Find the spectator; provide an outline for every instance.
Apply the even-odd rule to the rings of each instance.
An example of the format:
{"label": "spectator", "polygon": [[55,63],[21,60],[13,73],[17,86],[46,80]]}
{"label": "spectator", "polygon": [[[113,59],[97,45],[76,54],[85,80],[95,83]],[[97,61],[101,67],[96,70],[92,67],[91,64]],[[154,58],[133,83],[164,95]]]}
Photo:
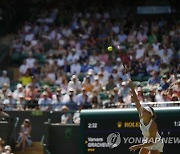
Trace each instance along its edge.
{"label": "spectator", "polygon": [[[172,97],[171,101],[179,101],[180,99],[179,99],[177,94],[173,94]],[[175,105],[176,105],[176,104],[175,103]],[[178,105],[179,107],[179,104]]]}
{"label": "spectator", "polygon": [[93,89],[93,85],[91,83],[90,77],[91,76],[87,75],[82,83],[82,87],[84,87],[87,93],[93,92],[92,91]]}
{"label": "spectator", "polygon": [[15,100],[19,100],[18,99],[20,95],[25,95],[24,90],[24,86],[23,88],[22,84],[17,84],[17,88],[13,93],[13,97]]}
{"label": "spectator", "polygon": [[93,91],[91,95],[90,96],[90,103],[92,108],[96,109],[97,108],[101,108],[102,106],[101,98],[100,97],[96,91]]}
{"label": "spectator", "polygon": [[93,66],[97,64],[98,60],[98,55],[96,50],[93,50],[92,53],[92,55],[90,55],[89,60],[90,65],[94,65]]}
{"label": "spectator", "polygon": [[[120,94],[122,95],[123,99],[124,100],[125,96],[126,98],[129,93],[129,87],[127,86],[127,82],[123,81],[121,85],[121,87],[119,91]],[[124,101],[124,102],[125,102],[126,101]]]}
{"label": "spectator", "polygon": [[73,122],[72,114],[70,113],[69,112],[69,108],[68,107],[64,105],[63,107],[62,105],[61,113],[62,111],[61,120],[61,124],[72,124]]}
{"label": "spectator", "polygon": [[100,85],[101,83],[102,88],[106,86],[107,82],[107,81],[106,77],[105,77],[103,72],[99,72],[98,74]]}
{"label": "spectator", "polygon": [[116,86],[114,82],[114,77],[111,75],[109,78],[108,83],[106,85],[106,90],[108,91],[112,91]]}
{"label": "spectator", "polygon": [[77,106],[78,107],[77,111],[74,113],[73,118],[73,123],[78,124],[80,124],[80,113],[82,109],[82,106],[79,102]]}
{"label": "spectator", "polygon": [[111,94],[110,95],[109,93],[108,98],[107,100],[103,102],[103,106],[105,106],[102,108],[115,108],[114,96]]}
{"label": "spectator", "polygon": [[170,69],[167,64],[163,63],[160,65],[159,72],[160,72],[160,76],[161,76],[165,75],[169,73]]}
{"label": "spectator", "polygon": [[115,103],[119,101],[119,89],[116,87],[115,86],[112,93],[114,97],[114,100],[113,100]]}
{"label": "spectator", "polygon": [[22,49],[22,53],[25,53],[26,54],[30,51],[32,51],[32,46],[30,42],[29,41],[25,41],[25,43],[23,45]]}
{"label": "spectator", "polygon": [[154,57],[149,64],[147,66],[146,70],[149,76],[153,70],[154,71],[158,72],[159,70],[159,69],[158,65],[156,65]]}
{"label": "spectator", "polygon": [[10,85],[10,80],[8,76],[7,78],[7,71],[5,70],[2,71],[2,76],[0,78],[0,89],[2,87],[4,83],[8,83],[6,84]]}
{"label": "spectator", "polygon": [[32,82],[32,79],[30,74],[30,70],[28,69],[25,74],[20,77],[19,81],[21,82],[24,87],[28,84]]}
{"label": "spectator", "polygon": [[137,49],[136,50],[136,57],[135,55],[136,59],[137,61],[138,59],[138,61],[144,57],[145,52],[145,48],[143,47],[143,43],[141,42],[139,42],[139,45]]}
{"label": "spectator", "polygon": [[40,109],[43,110],[49,110],[51,107],[51,102],[52,102],[51,98],[48,97],[48,94],[45,90],[42,94],[43,97],[39,99],[38,104]]}
{"label": "spectator", "polygon": [[[49,86],[48,85],[45,85],[44,84],[43,89],[47,94],[48,98],[52,99],[52,93]],[[42,97],[40,98],[44,97],[43,93],[44,94],[43,92],[40,97]]]}
{"label": "spectator", "polygon": [[125,103],[122,96],[120,95],[119,94],[118,101],[116,103],[117,108],[125,108],[125,106],[126,108]]}
{"label": "spectator", "polygon": [[12,150],[10,145],[6,145],[4,148],[4,152],[1,154],[14,154],[10,152],[12,151]]}
{"label": "spectator", "polygon": [[9,114],[3,111],[3,108],[0,107],[0,117],[1,119],[0,120],[4,120],[8,118],[9,118]]}
{"label": "spectator", "polygon": [[144,44],[147,40],[147,35],[144,29],[143,30],[142,26],[137,34],[137,40],[140,42],[144,42]]}
{"label": "spectator", "polygon": [[104,62],[106,64],[107,63],[109,58],[108,55],[108,53],[107,55],[104,48],[103,50],[102,48],[101,53],[99,56],[99,61]]}
{"label": "spectator", "polygon": [[63,102],[62,104],[63,99],[61,93],[57,92],[56,92],[55,96],[56,95],[52,101],[52,109],[55,111],[60,111],[62,106],[63,106]]}
{"label": "spectator", "polygon": [[78,74],[80,73],[81,69],[81,65],[79,64],[77,59],[75,59],[75,62],[70,66],[70,70],[71,74],[79,75]]}
{"label": "spectator", "polygon": [[86,88],[84,87],[82,87],[81,94],[80,92],[77,96],[77,103],[82,105],[83,106],[87,106],[85,105],[89,106],[90,104],[90,100],[88,95],[86,91]]}
{"label": "spectator", "polygon": [[150,74],[153,76],[148,79],[148,85],[153,86],[158,86],[160,82],[160,80],[158,76],[158,73],[156,71],[152,71],[152,73]]}
{"label": "spectator", "polygon": [[75,90],[72,88],[70,88],[68,92],[64,95],[63,99],[63,103],[68,104],[66,103],[72,102],[76,102],[77,96],[76,98]]}
{"label": "spectator", "polygon": [[17,36],[16,36],[13,41],[12,48],[11,49],[11,53],[21,53],[22,51],[23,44],[22,43],[19,37]]}
{"label": "spectator", "polygon": [[22,146],[22,151],[25,151],[25,147],[27,146],[31,146],[32,144],[31,136],[31,132],[32,128],[31,123],[29,119],[25,119],[22,124],[21,127],[21,131],[20,129],[19,135],[17,141],[16,147],[19,148]]}
{"label": "spectator", "polygon": [[60,86],[62,90],[62,93],[66,93],[68,90],[68,81],[67,77],[64,76],[62,79],[62,84],[61,82]]}
{"label": "spectator", "polygon": [[150,88],[149,96],[148,97],[148,101],[151,102],[155,102],[155,92],[153,88]]}
{"label": "spectator", "polygon": [[11,92],[7,94],[7,98],[3,101],[4,106],[4,110],[9,111],[10,109],[10,111],[15,109],[16,105],[16,101],[13,97]]}
{"label": "spectator", "polygon": [[140,87],[138,87],[137,90],[137,94],[138,98],[141,103],[144,101],[143,92],[142,88]]}
{"label": "spectator", "polygon": [[38,89],[34,87],[34,85],[30,83],[25,90],[25,98],[28,108],[35,108],[33,107],[37,106],[38,91]]}
{"label": "spectator", "polygon": [[163,90],[167,90],[169,87],[170,86],[167,80],[167,76],[165,75],[163,75],[162,80],[160,83],[160,85],[159,85],[162,89]]}
{"label": "spectator", "polygon": [[162,89],[161,87],[158,87],[155,95],[155,101],[158,102],[163,102]]}
{"label": "spectator", "polygon": [[17,101],[16,102],[16,109],[19,110],[26,110],[27,108],[27,103],[26,103],[24,95],[21,94],[17,97],[19,97]]}
{"label": "spectator", "polygon": [[134,70],[136,71],[132,74],[136,76],[141,76],[142,77],[147,76],[146,68],[146,64],[145,61],[141,60],[139,60],[139,63],[137,65]]}
{"label": "spectator", "polygon": [[4,140],[0,137],[0,153],[4,152],[3,151]]}
{"label": "spectator", "polygon": [[79,93],[81,89],[81,83],[77,77],[78,76],[74,75],[71,77],[71,81],[69,81],[68,85],[68,89],[70,89],[70,88],[75,90],[75,93]]}
{"label": "spectator", "polygon": [[7,98],[7,94],[8,94],[7,88],[3,87],[0,91],[0,97],[1,101],[3,101]]}
{"label": "spectator", "polygon": [[97,91],[97,93],[100,93],[102,89],[102,87],[99,81],[99,77],[97,76],[94,77],[94,82],[92,83],[93,87],[93,91]]}
{"label": "spectator", "polygon": [[27,68],[31,68],[30,69],[34,67],[34,64],[36,60],[35,59],[34,57],[33,59],[33,55],[31,51],[29,54],[29,56],[26,60],[26,62]]}

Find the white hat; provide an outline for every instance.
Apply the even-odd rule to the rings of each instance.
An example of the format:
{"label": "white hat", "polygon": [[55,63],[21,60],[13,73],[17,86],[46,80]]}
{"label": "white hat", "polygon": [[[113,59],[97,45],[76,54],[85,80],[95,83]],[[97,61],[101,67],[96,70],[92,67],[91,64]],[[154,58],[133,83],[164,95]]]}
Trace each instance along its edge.
{"label": "white hat", "polygon": [[73,79],[77,79],[77,77],[78,76],[74,75],[70,78]]}
{"label": "white hat", "polygon": [[142,89],[143,88],[139,87],[138,86],[137,91],[142,91]]}
{"label": "white hat", "polygon": [[22,88],[23,88],[22,84],[18,83],[20,84],[17,84],[17,89]]}
{"label": "white hat", "polygon": [[3,148],[6,150],[7,150],[11,151],[11,147],[8,145],[7,145]]}
{"label": "white hat", "polygon": [[8,96],[12,96],[12,92],[10,92],[6,95]]}
{"label": "white hat", "polygon": [[116,60],[117,62],[121,62],[121,59],[118,57]]}
{"label": "white hat", "polygon": [[122,85],[126,85],[126,82],[124,81],[123,80]]}
{"label": "white hat", "polygon": [[3,74],[7,74],[7,71],[5,70],[3,70]]}
{"label": "white hat", "polygon": [[93,69],[89,69],[87,73],[89,75],[93,75],[94,73]]}
{"label": "white hat", "polygon": [[143,43],[141,42],[139,42],[139,45],[143,45]]}
{"label": "white hat", "polygon": [[19,94],[18,98],[19,97],[20,98],[24,98],[25,96],[23,94]]}
{"label": "white hat", "polygon": [[45,91],[41,94],[43,94],[43,96],[47,96],[49,94]]}
{"label": "white hat", "polygon": [[152,110],[149,106],[145,106],[144,109],[151,113],[152,116],[154,116],[154,114]]}
{"label": "white hat", "polygon": [[74,88],[69,88],[68,92],[69,91],[70,92],[74,92]]}
{"label": "white hat", "polygon": [[99,80],[99,78],[100,77],[96,76],[95,75],[94,80]]}
{"label": "white hat", "polygon": [[63,105],[61,109],[61,110],[65,110],[68,111],[70,109],[65,105]]}

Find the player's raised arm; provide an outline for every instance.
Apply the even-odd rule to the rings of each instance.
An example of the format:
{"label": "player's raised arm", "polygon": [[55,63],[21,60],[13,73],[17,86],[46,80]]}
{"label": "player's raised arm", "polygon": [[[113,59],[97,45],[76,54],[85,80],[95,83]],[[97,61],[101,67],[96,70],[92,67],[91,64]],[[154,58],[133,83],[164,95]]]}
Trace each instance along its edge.
{"label": "player's raised arm", "polygon": [[134,88],[132,80],[129,79],[129,85],[131,89],[132,93],[132,98],[134,102],[139,113],[140,115],[141,111],[141,105],[138,98]]}

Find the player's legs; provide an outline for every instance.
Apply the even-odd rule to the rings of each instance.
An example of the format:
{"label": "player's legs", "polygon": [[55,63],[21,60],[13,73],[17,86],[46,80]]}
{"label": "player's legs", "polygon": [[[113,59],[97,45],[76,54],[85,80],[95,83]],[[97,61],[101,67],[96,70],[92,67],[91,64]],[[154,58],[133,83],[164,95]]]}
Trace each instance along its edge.
{"label": "player's legs", "polygon": [[150,150],[148,154],[159,154],[161,153],[157,150],[151,150],[151,152]]}
{"label": "player's legs", "polygon": [[150,154],[148,153],[149,151],[149,150],[144,148],[141,148],[139,152],[139,154]]}

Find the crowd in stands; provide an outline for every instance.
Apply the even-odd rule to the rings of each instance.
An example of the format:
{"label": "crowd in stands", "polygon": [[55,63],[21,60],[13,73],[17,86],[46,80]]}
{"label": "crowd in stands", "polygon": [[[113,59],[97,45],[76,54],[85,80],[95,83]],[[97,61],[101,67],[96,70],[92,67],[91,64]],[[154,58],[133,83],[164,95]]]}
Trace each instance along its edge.
{"label": "crowd in stands", "polygon": [[[125,64],[136,89],[140,102],[168,102],[180,100],[180,67],[179,63],[180,55],[180,23],[175,19],[168,20],[161,18],[148,21],[145,19],[137,22],[133,9],[129,8],[110,8],[99,9],[95,7],[86,10],[74,12],[70,10],[69,15],[56,7],[40,9],[34,21],[26,21],[23,26],[19,29],[12,43],[11,55],[25,56],[19,68],[19,82],[12,91],[10,81],[6,78],[6,70],[0,79],[1,92],[0,90],[1,106],[6,110],[23,110],[36,109],[60,111],[65,104],[71,110],[76,110],[80,104],[84,108],[123,108],[132,106],[131,93],[123,64]],[[158,106],[164,106],[179,105],[174,103],[164,104],[158,104]],[[106,49],[110,44],[114,49],[110,52]]]}
{"label": "crowd in stands", "polygon": [[[0,153],[3,154],[13,154],[11,152],[12,150],[10,145],[6,145],[4,140],[0,137]],[[9,116],[6,112],[5,113],[1,107],[0,109],[0,121],[2,121],[6,120]]]}
{"label": "crowd in stands", "polygon": [[4,145],[4,141],[1,137],[0,140],[0,153],[3,154],[12,154],[11,151],[12,151],[11,146],[7,145]]}

